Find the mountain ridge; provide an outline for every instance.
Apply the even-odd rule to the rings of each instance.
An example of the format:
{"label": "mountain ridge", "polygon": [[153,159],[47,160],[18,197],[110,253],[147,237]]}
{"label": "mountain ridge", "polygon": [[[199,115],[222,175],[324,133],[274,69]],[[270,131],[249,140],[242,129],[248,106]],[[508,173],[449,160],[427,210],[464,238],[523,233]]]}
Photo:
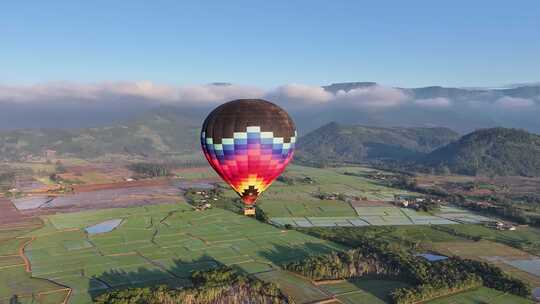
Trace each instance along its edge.
{"label": "mountain ridge", "polygon": [[431,168],[436,168],[440,171],[468,175],[509,175],[532,176],[540,176],[540,136],[523,130],[497,127],[499,128],[480,129],[463,136],[458,140],[433,151],[421,159],[417,164]]}
{"label": "mountain ridge", "polygon": [[459,138],[459,134],[447,128],[433,128],[419,127],[411,128],[393,127],[387,128],[356,125],[343,125],[336,122],[331,122],[301,137],[298,142],[297,159],[301,162],[348,162],[357,163],[388,159],[395,160],[408,160],[415,159],[430,152],[439,147]]}

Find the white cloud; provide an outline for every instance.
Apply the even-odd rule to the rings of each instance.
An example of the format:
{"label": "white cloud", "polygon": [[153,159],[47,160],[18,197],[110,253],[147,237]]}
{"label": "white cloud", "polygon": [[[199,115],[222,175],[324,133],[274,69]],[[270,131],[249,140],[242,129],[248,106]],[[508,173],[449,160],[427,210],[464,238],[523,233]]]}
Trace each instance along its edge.
{"label": "white cloud", "polygon": [[447,98],[441,97],[435,97],[437,98],[420,99],[414,100],[414,104],[421,106],[428,107],[441,108],[448,107],[451,105],[451,101]]}
{"label": "white cloud", "polygon": [[502,97],[495,101],[495,105],[498,107],[511,110],[512,109],[519,109],[528,108],[535,105],[535,103],[533,100],[529,99],[513,97],[505,96],[506,97]]}
{"label": "white cloud", "polygon": [[312,86],[300,84],[289,84],[287,85],[281,86],[274,90],[268,92],[267,97],[272,100],[279,100],[287,102],[291,102],[305,104],[320,104],[327,103],[335,97],[332,93],[325,91],[322,87],[318,86]]}
{"label": "white cloud", "polygon": [[[285,107],[295,108],[313,106],[331,107],[335,106],[382,111],[404,105],[410,105],[418,107],[444,108],[459,105],[446,98],[440,97],[414,100],[402,90],[386,86],[376,85],[358,88],[347,91],[342,90],[334,93],[325,90],[321,87],[301,84],[288,84],[272,89],[264,89],[252,86],[236,85],[197,85],[185,86],[158,84],[148,81],[137,82],[105,82],[85,84],[65,82],[48,83],[23,86],[16,86],[0,85],[0,103],[6,104],[13,103],[24,103],[44,106],[53,105],[70,105],[95,104],[104,107],[114,104],[124,106],[128,103],[134,105],[170,104],[175,105],[213,105],[240,98],[263,98],[277,102]],[[504,111],[509,109],[520,110],[525,110],[535,105],[535,100],[513,97],[502,97],[495,101],[470,101],[466,104],[469,108],[487,110]]]}
{"label": "white cloud", "polygon": [[58,83],[50,83],[27,86],[0,86],[0,100],[16,102],[46,102],[57,99],[97,101],[113,97],[122,97],[126,98],[133,97],[143,98],[151,102],[161,103],[180,104],[217,103],[233,99],[242,98],[257,98],[264,95],[264,91],[258,88],[246,86],[232,85],[208,85],[178,86],[155,84],[148,81],[142,81],[140,82],[106,82],[90,84]]}
{"label": "white cloud", "polygon": [[346,92],[341,90],[336,93],[336,99],[355,106],[373,108],[384,108],[397,106],[406,102],[409,98],[405,93],[398,89],[384,86],[375,85],[367,87],[354,89]]}
{"label": "white cloud", "polygon": [[45,104],[49,102],[59,103],[96,102],[112,100],[130,101],[136,99],[151,103],[180,104],[196,105],[215,104],[239,98],[266,98],[287,106],[326,105],[332,104],[368,108],[385,108],[399,105],[406,101],[408,97],[400,90],[382,86],[373,86],[346,91],[340,91],[334,94],[325,90],[321,87],[301,84],[288,84],[269,90],[249,86],[235,85],[203,85],[179,86],[158,84],[146,81],[138,82],[106,82],[86,84],[82,84],[63,82],[49,83],[25,86],[12,86],[0,85],[0,101],[5,101],[23,103],[38,103]]}
{"label": "white cloud", "polygon": [[408,100],[408,96],[399,89],[381,86],[377,85],[345,91],[341,90],[335,93],[329,92],[318,86],[311,86],[299,84],[290,84],[279,87],[267,93],[266,97],[271,100],[279,101],[290,106],[323,105],[330,105],[351,106],[363,108],[380,109],[400,105]]}

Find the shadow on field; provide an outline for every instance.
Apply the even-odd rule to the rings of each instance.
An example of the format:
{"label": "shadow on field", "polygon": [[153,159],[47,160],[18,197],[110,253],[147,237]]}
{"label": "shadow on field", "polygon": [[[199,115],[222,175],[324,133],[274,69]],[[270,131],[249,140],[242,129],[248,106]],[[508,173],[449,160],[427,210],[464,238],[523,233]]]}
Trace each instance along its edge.
{"label": "shadow on field", "polygon": [[274,248],[265,251],[259,252],[260,255],[269,260],[273,263],[277,265],[282,265],[282,264],[302,259],[308,256],[313,255],[324,254],[332,252],[332,249],[328,247],[323,244],[317,243],[304,243],[306,244],[291,246],[285,246],[278,244],[273,244]]}
{"label": "shadow on field", "polygon": [[[171,259],[156,260],[151,264],[136,266],[126,266],[122,268],[113,268],[91,278],[87,291],[93,299],[101,295],[110,291],[131,288],[165,285],[172,288],[192,286],[194,282],[192,280],[192,273],[195,271],[204,271],[225,266],[224,264],[207,255],[204,255],[197,259],[187,261],[179,259],[169,260]],[[286,246],[278,244],[272,244],[273,248],[256,253],[277,265],[282,265],[286,263],[302,259],[310,255],[329,253],[332,249],[322,244],[316,243],[304,243],[306,244]],[[233,265],[232,268],[240,272],[248,274],[253,272]]]}
{"label": "shadow on field", "polygon": [[204,255],[197,259],[190,261],[183,261],[179,259],[172,260],[172,265],[170,266],[171,261],[168,261],[167,266],[162,263],[155,261],[154,267],[149,269],[146,265],[141,266],[132,271],[127,271],[124,269],[112,269],[91,278],[88,288],[88,292],[93,299],[103,294],[113,290],[118,290],[130,288],[147,287],[163,285],[173,288],[192,286],[191,274],[195,271],[203,271],[225,266],[221,263],[208,255]]}

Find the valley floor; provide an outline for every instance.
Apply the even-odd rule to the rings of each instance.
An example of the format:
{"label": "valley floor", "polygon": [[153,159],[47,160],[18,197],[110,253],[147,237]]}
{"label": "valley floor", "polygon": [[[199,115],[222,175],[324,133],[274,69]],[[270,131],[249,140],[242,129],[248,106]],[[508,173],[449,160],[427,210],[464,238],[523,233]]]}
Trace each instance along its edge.
{"label": "valley floor", "polygon": [[[261,199],[259,207],[273,226],[219,207],[197,212],[182,195],[185,190],[218,182],[216,176],[206,168],[180,170],[174,173],[182,178],[161,184],[130,187],[129,182],[117,180],[107,184],[124,184],[114,188],[95,184],[95,171],[89,178],[78,165],[83,180],[78,192],[61,194],[55,198],[57,205],[38,204],[30,205],[36,196],[13,199],[14,203],[5,198],[0,198],[3,217],[0,217],[0,303],[17,300],[21,303],[90,303],[93,297],[112,289],[163,284],[174,286],[189,285],[190,272],[226,265],[262,280],[279,283],[281,289],[298,303],[313,303],[330,300],[340,303],[389,303],[388,292],[407,284],[399,281],[359,280],[319,284],[280,269],[281,264],[315,255],[348,248],[315,236],[310,231],[347,227],[385,239],[398,245],[415,243],[418,251],[459,256],[487,261],[524,280],[540,287],[540,274],[535,272],[540,248],[540,233],[533,228],[521,228],[517,231],[497,231],[477,224],[490,219],[461,209],[446,207],[432,214],[397,207],[389,203],[396,194],[414,194],[403,190],[390,188],[379,182],[348,173],[370,172],[369,168],[353,167],[322,169],[291,166],[285,174],[297,181],[308,180],[291,184],[276,182]],[[488,288],[482,288],[434,300],[428,303],[475,303],[482,301],[493,303],[531,303],[525,299],[510,296]],[[362,197],[360,202],[320,199],[316,195],[322,193],[338,193],[347,197]],[[114,229],[94,232],[86,228],[115,220]],[[231,191],[224,191],[223,199],[233,199],[236,195]],[[519,249],[514,245],[525,241],[530,247]],[[472,237],[481,237],[475,242]]]}

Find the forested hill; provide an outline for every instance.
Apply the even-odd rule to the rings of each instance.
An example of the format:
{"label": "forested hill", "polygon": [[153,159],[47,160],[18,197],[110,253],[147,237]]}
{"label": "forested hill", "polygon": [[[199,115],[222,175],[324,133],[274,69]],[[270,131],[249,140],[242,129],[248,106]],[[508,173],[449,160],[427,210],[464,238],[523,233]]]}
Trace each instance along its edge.
{"label": "forested hill", "polygon": [[360,126],[347,126],[332,122],[300,138],[296,155],[298,161],[310,163],[331,162],[362,162],[387,159],[396,160],[407,160],[416,159],[459,138],[459,134],[447,128],[384,128]]}
{"label": "forested hill", "polygon": [[174,154],[183,155],[195,153],[199,148],[199,130],[200,119],[198,114],[188,113],[170,108],[160,108],[147,113],[137,118],[127,122],[104,127],[76,129],[30,129],[0,132],[0,160],[15,160],[28,159],[32,155],[36,157],[42,155],[45,150],[54,150],[58,155],[67,156],[71,155],[83,158],[94,158],[109,154],[135,155],[145,157],[158,157],[167,154]]}
{"label": "forested hill", "polygon": [[500,128],[492,128],[479,130],[464,136],[459,140],[434,151],[419,161],[420,165],[454,173],[470,175],[507,175],[540,176],[540,136],[523,130]]}

